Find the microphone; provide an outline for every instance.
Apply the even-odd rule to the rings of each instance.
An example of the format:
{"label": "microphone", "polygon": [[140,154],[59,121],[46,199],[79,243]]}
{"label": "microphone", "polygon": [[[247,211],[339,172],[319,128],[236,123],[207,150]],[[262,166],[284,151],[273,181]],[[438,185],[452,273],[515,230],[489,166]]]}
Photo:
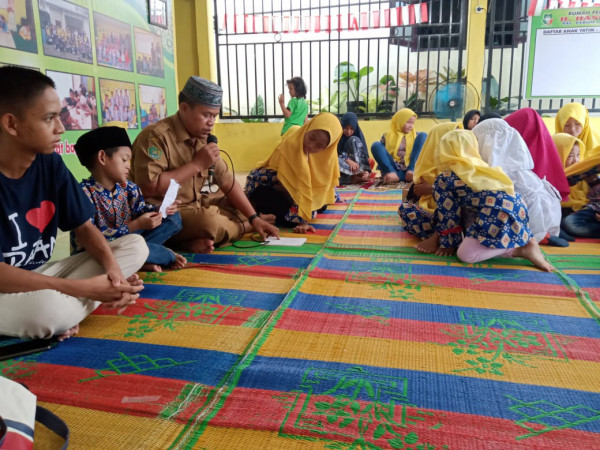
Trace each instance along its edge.
{"label": "microphone", "polygon": [[[213,182],[215,169],[215,165],[214,164],[209,167],[208,172],[208,182],[209,186],[212,186]],[[211,134],[209,134],[207,138],[207,144],[209,143],[213,143],[217,144],[218,140],[216,136]]]}

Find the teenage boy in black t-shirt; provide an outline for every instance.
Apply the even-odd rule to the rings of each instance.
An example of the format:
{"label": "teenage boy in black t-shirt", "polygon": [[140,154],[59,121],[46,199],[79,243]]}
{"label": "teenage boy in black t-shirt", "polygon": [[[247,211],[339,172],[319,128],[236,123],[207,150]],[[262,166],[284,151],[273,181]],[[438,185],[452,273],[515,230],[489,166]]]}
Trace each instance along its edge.
{"label": "teenage boy in black t-shirt", "polygon": [[[142,236],[128,235],[109,244],[90,220],[94,213],[93,206],[54,149],[64,131],[60,118],[61,104],[51,79],[37,71],[11,66],[0,68],[0,175],[0,335],[28,337],[49,337],[57,334],[60,340],[78,333],[78,323],[102,303],[110,307],[122,309],[136,301],[142,288],[142,283],[135,273],[147,259],[148,250]],[[48,263],[54,247],[58,228],[65,231],[74,230],[79,241],[87,251],[55,263]]]}

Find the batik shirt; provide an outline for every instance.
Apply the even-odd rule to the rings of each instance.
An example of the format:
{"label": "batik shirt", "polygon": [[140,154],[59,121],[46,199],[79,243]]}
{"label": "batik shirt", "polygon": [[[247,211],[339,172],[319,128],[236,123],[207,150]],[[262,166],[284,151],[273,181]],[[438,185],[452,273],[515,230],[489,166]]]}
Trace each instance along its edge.
{"label": "batik shirt", "polygon": [[[130,234],[129,224],[143,214],[156,211],[156,207],[145,202],[140,189],[135,183],[128,181],[124,184],[116,184],[112,192],[97,182],[94,178],[90,177],[81,182],[81,187],[95,207],[96,212],[92,220],[93,224],[100,230],[107,240],[111,241],[125,235]],[[78,253],[82,250],[75,238],[74,233],[71,233],[71,239],[72,253]]]}
{"label": "batik shirt", "polygon": [[482,245],[492,248],[512,248],[525,246],[529,241],[532,235],[529,226],[529,219],[527,209],[518,193],[511,195],[502,191],[483,191],[475,192],[468,186],[452,171],[443,171],[434,182],[434,196],[437,206],[435,213],[438,221],[434,228],[440,233],[439,243],[441,248],[456,248],[462,243],[463,235],[463,228],[460,215],[462,207],[473,207],[478,211],[473,223],[464,231],[464,235],[477,239]]}

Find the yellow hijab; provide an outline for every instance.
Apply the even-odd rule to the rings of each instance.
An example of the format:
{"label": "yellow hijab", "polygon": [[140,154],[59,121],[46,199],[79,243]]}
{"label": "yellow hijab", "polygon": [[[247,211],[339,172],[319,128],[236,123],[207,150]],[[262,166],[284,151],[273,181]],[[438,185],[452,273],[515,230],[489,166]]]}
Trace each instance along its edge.
{"label": "yellow hijab", "polygon": [[[583,160],[585,153],[585,144],[579,139],[567,133],[557,133],[553,135],[553,139],[566,172],[565,163],[575,143],[578,143],[580,148],[580,161]],[[561,202],[562,207],[571,208],[575,211],[579,210],[588,203],[587,194],[589,190],[589,187],[585,180],[582,180],[573,186],[570,186],[569,200]]]}
{"label": "yellow hijab", "polygon": [[[434,155],[441,139],[445,134],[458,128],[459,124],[455,122],[447,122],[435,125],[430,131],[424,144],[418,159],[415,165],[414,178],[415,183],[418,183],[421,177],[425,183],[433,185],[435,178],[440,174],[434,161]],[[435,211],[436,205],[432,195],[426,195],[419,198],[419,206],[430,212]],[[462,129],[462,124],[459,125]]]}
{"label": "yellow hijab", "polygon": [[[306,220],[310,220],[312,216],[312,211],[319,209],[324,205],[335,202],[335,187],[338,183],[340,174],[337,159],[337,145],[343,133],[339,119],[331,113],[321,113],[298,129],[289,134],[284,135],[283,141],[278,145],[272,154],[261,166],[277,171],[277,177],[298,206],[298,215]],[[303,146],[306,133],[313,130],[323,130],[328,132],[330,137],[329,145],[322,151],[307,155],[304,151]]]}
{"label": "yellow hijab", "polygon": [[385,136],[385,147],[389,154],[393,157],[395,161],[398,161],[397,151],[404,136],[406,143],[406,152],[404,158],[405,163],[408,167],[412,150],[416,136],[416,132],[414,126],[410,133],[405,134],[402,130],[408,120],[413,116],[417,118],[416,113],[407,108],[403,108],[395,113],[391,120],[390,127]]}
{"label": "yellow hijab", "polygon": [[587,108],[583,105],[579,103],[570,103],[563,106],[558,112],[555,119],[555,129],[556,133],[562,133],[565,125],[569,118],[573,118],[583,126],[581,134],[577,137],[585,144],[585,148],[588,149],[588,154],[582,153],[580,157],[583,159],[595,156],[599,155],[593,151],[600,145],[600,137],[591,127],[589,121],[589,116]]}
{"label": "yellow hijab", "polygon": [[[584,207],[589,201],[587,198],[587,194],[589,190],[589,186],[585,180],[581,180],[576,185],[571,187],[571,194],[569,197],[573,202],[573,204],[566,204],[563,206],[570,206],[575,211],[577,211]],[[584,160],[572,165],[565,169],[566,176],[568,177],[584,173],[596,166],[600,165],[600,145],[591,153],[598,155],[596,157],[589,157]],[[573,194],[574,188],[578,188],[575,199],[573,198]]]}
{"label": "yellow hijab", "polygon": [[575,143],[579,143],[580,151],[579,161],[585,159],[585,144],[579,139],[567,133],[561,132],[553,135],[553,140],[557,148],[560,157],[564,167],[567,159],[571,152]]}
{"label": "yellow hijab", "polygon": [[439,172],[450,169],[467,185],[474,191],[504,191],[514,196],[514,187],[512,182],[500,167],[491,167],[481,159],[478,148],[477,139],[471,131],[463,130],[453,130],[443,136],[435,153],[434,158]]}

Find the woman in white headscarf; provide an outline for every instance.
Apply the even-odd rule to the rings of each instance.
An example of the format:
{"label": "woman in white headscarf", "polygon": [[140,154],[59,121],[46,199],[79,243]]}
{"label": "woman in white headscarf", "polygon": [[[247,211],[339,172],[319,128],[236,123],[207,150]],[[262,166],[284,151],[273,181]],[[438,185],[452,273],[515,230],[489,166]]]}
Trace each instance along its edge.
{"label": "woman in white headscarf", "polygon": [[531,154],[525,142],[519,133],[505,121],[501,119],[489,119],[476,125],[472,130],[477,139],[481,158],[492,167],[500,167],[512,181],[516,192],[520,194],[527,206],[529,214],[529,224],[535,239],[539,242],[547,235],[558,236],[560,231],[561,211],[561,197],[558,191],[545,179],[541,179],[533,172],[534,164]]}

